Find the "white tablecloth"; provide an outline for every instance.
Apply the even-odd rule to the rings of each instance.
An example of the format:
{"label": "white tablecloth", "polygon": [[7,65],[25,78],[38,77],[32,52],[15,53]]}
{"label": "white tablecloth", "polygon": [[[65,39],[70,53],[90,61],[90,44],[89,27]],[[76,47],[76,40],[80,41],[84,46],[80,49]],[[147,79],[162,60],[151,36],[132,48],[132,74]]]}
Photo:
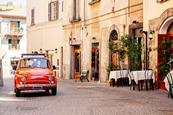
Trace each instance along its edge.
{"label": "white tablecloth", "polygon": [[118,78],[127,77],[128,77],[128,75],[129,71],[127,70],[118,70],[114,71],[111,71],[109,77],[109,82],[111,79],[115,79],[116,82]]}
{"label": "white tablecloth", "polygon": [[[164,80],[166,89],[169,90],[169,84],[167,79],[166,76]],[[171,74],[173,78],[173,70],[171,70],[167,75],[167,76],[171,81],[170,76],[169,74]]]}
{"label": "white tablecloth", "polygon": [[[154,75],[154,71],[151,70],[140,70],[140,71],[132,71],[130,72],[130,76],[128,74],[129,78],[133,79],[138,84],[138,82],[139,80],[145,80],[145,79],[153,79],[153,82],[155,82],[155,75]],[[130,76],[131,76],[131,77]],[[130,82],[130,81],[129,81]]]}

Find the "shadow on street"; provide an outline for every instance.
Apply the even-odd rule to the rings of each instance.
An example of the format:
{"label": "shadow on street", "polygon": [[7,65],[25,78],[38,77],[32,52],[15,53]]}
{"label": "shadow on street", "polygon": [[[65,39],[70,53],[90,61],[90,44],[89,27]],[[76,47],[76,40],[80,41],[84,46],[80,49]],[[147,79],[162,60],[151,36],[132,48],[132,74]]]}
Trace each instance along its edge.
{"label": "shadow on street", "polygon": [[22,92],[20,97],[40,97],[47,96],[51,96],[51,94],[50,93],[42,92]]}

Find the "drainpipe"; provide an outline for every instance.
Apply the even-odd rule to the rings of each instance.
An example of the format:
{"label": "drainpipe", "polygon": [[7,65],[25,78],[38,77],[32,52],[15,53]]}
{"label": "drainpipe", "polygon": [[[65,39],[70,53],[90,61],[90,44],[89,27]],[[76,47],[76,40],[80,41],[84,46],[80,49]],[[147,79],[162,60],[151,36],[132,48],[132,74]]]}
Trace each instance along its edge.
{"label": "drainpipe", "polygon": [[76,18],[76,0],[73,0],[73,20],[77,19]]}
{"label": "drainpipe", "polygon": [[86,16],[85,18],[86,15],[85,12],[86,8],[85,10],[86,6],[85,7],[86,3],[85,2],[87,1],[84,0],[84,28],[86,26],[85,24],[86,18],[85,20]]}
{"label": "drainpipe", "polygon": [[79,7],[80,3],[79,0],[76,0],[76,12],[75,10],[76,14],[76,19],[79,20],[80,19],[79,16],[80,8]]}
{"label": "drainpipe", "polygon": [[2,69],[3,71],[2,66],[2,59],[0,59],[0,86],[3,86],[3,72]]}

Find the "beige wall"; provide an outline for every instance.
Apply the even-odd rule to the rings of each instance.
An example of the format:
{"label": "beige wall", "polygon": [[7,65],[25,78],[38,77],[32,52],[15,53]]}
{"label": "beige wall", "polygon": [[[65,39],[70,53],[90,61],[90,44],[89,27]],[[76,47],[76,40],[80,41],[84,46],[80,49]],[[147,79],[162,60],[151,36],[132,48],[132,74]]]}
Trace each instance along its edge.
{"label": "beige wall", "polygon": [[156,73],[156,77],[157,76],[158,70],[158,53],[156,49],[157,47],[158,49],[158,34],[166,34],[166,32],[159,32],[161,28],[161,26],[168,18],[169,17],[173,16],[173,0],[169,0],[165,2],[161,3],[157,3],[156,0],[143,0],[144,4],[143,6],[144,10],[144,31],[147,31],[149,33],[150,31],[154,31],[153,38],[152,40],[149,40],[149,47],[151,47],[152,51],[151,51],[149,56],[150,62],[150,68],[155,69]]}
{"label": "beige wall", "polygon": [[[62,14],[61,10],[59,12],[59,19],[54,21],[48,21],[48,2],[49,4],[51,0],[28,0],[27,3],[27,20],[28,32],[27,37],[28,37],[27,41],[28,45],[27,46],[27,50],[29,53],[33,51],[40,51],[41,48],[43,52],[43,53],[47,50],[49,50],[51,55],[53,55],[52,59],[53,63],[53,65],[57,65],[57,60],[59,60],[59,66],[56,66],[60,69],[59,70],[58,72],[60,77],[64,76],[61,74],[62,68],[63,70],[63,65],[61,65],[62,61],[64,61],[64,64],[66,64],[66,61],[65,61],[60,58],[62,57],[61,47],[63,47],[64,53],[67,54],[66,48],[64,40],[64,34],[62,26]],[[31,11],[34,7],[35,11],[35,25],[33,26],[31,26]],[[60,0],[59,5],[59,9],[61,9],[62,9],[62,1]],[[57,52],[54,50],[57,49]]]}
{"label": "beige wall", "polygon": [[51,0],[27,0],[27,25],[30,26],[31,22],[31,9],[35,9],[35,22],[36,24],[46,22],[48,21],[48,2]]}
{"label": "beige wall", "polygon": [[150,20],[160,17],[163,12],[167,9],[172,8],[173,4],[173,0],[170,0],[164,3],[157,3],[156,0],[144,0],[144,29],[145,31],[149,30],[149,22],[148,24],[149,20]]}
{"label": "beige wall", "polygon": [[[87,4],[92,0],[86,0],[85,6],[86,10],[84,11],[84,2],[83,0],[79,2],[81,6],[80,15],[82,21],[74,23],[69,23],[69,20],[64,21],[64,27],[65,33],[68,33],[64,36],[68,39],[70,37],[70,33],[72,33],[72,38],[77,38],[76,43],[80,43],[82,50],[81,49],[82,57],[82,69],[89,69],[91,72],[91,47],[92,43],[98,42],[99,43],[100,53],[100,77],[101,77],[100,81],[106,81],[107,77],[107,73],[106,69],[108,65],[109,59],[109,51],[108,46],[109,36],[111,32],[113,29],[117,30],[118,34],[119,34],[119,38],[123,35],[128,33],[128,26],[135,20],[139,22],[143,22],[143,7],[142,0],[136,0],[135,3],[131,0],[128,4],[128,0],[116,0],[114,4],[114,0],[108,1],[102,1],[98,3],[91,5]],[[71,12],[65,12],[66,16],[67,14],[72,16],[72,13],[70,9],[73,7],[70,1],[68,5],[68,2],[65,7],[67,8],[66,11],[70,11]],[[91,39],[95,36],[96,40]],[[114,7],[114,11],[112,11],[113,6]],[[85,17],[85,23],[84,20],[84,15]],[[124,27],[125,24],[125,29]]]}

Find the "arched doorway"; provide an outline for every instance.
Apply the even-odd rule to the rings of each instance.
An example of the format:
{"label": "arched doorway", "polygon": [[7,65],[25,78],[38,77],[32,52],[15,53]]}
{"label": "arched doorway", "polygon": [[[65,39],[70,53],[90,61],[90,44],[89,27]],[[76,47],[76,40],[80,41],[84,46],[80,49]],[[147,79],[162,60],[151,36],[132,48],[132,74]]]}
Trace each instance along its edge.
{"label": "arched doorway", "polygon": [[119,68],[120,64],[117,53],[116,53],[113,51],[116,47],[118,43],[118,34],[116,30],[112,30],[109,37],[109,68],[110,70],[114,70]]}
{"label": "arched doorway", "polygon": [[[164,78],[167,73],[164,71],[162,70],[167,70],[168,73],[169,71],[169,66],[168,64],[170,60],[173,55],[172,56],[173,52],[173,49],[171,41],[172,43],[173,41],[173,16],[168,18],[162,23],[162,24],[159,31],[158,40],[158,74],[156,79],[159,86],[160,82],[162,82]],[[167,46],[163,43],[167,43],[168,44]],[[169,55],[166,55],[166,51],[167,53]],[[168,67],[167,68],[167,69],[164,68]],[[165,76],[164,74],[165,72]]]}

